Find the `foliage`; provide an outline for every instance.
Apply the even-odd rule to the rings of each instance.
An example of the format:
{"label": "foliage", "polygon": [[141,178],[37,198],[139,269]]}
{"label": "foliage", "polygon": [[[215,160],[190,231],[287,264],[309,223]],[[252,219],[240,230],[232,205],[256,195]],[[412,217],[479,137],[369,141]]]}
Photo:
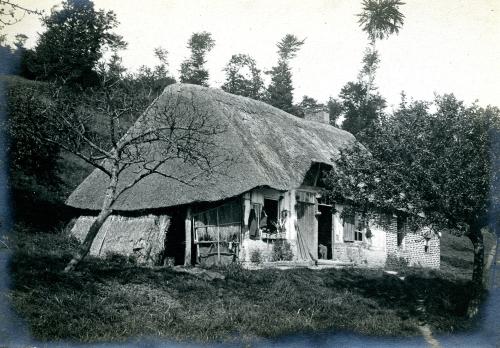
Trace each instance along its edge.
{"label": "foliage", "polygon": [[343,110],[343,106],[341,102],[337,99],[333,98],[330,97],[327,103],[328,112],[329,114],[330,124],[335,126],[337,122],[337,121],[342,114]]}
{"label": "foliage", "polygon": [[350,82],[344,86],[339,95],[343,108],[343,113],[345,117],[342,128],[357,136],[359,141],[364,142],[362,130],[371,130],[385,107],[385,99],[377,93],[374,83],[376,70],[380,61],[378,53],[375,46],[377,40],[388,38],[391,34],[398,33],[404,21],[404,16],[399,10],[399,6],[405,4],[398,0],[363,0],[363,12],[358,15],[360,24],[370,40],[370,45],[365,51],[362,61],[363,65],[356,82]]}
{"label": "foliage", "polygon": [[247,54],[237,54],[232,56],[230,60],[224,69],[226,73],[226,80],[222,87],[223,90],[230,93],[247,97],[258,100],[263,99],[263,93],[264,83],[261,76],[261,71],[257,68],[255,60]]}
{"label": "foliage", "polygon": [[364,139],[366,148],[359,145],[343,152],[327,179],[333,196],[348,198],[364,212],[373,206],[390,211],[399,210],[406,211],[411,217],[422,216],[414,222],[432,226],[435,231],[442,228],[453,228],[469,237],[475,247],[475,254],[473,279],[475,284],[481,285],[483,256],[483,247],[480,229],[494,222],[490,219],[491,209],[499,196],[500,188],[493,185],[496,174],[491,170],[492,163],[497,163],[499,153],[493,148],[500,129],[500,111],[494,107],[481,108],[476,105],[466,106],[452,95],[436,97],[434,104],[436,111],[431,113],[428,103],[416,102],[409,104],[403,101],[399,110],[390,117],[384,117]]}
{"label": "foliage", "polygon": [[3,64],[0,64],[0,75],[13,75],[18,74],[21,66],[21,62],[26,51],[24,44],[27,38],[27,36],[23,34],[16,34],[16,40],[13,46],[7,44],[5,40],[2,40],[2,36],[0,34],[0,60]]}
{"label": "foliage", "polygon": [[253,249],[250,253],[250,261],[253,263],[259,264],[262,263],[263,259],[262,253],[260,249]]}
{"label": "foliage", "polygon": [[271,82],[267,89],[268,99],[268,103],[288,113],[295,113],[295,108],[293,104],[293,95],[292,76],[290,67],[288,63],[284,61],[280,61],[277,66],[273,67],[268,73],[271,75]]}
{"label": "foliage", "polygon": [[295,112],[296,116],[300,117],[304,117],[307,111],[311,110],[324,109],[325,107],[324,105],[320,103],[315,99],[306,95],[305,94],[302,98],[301,102],[295,106]]}
{"label": "foliage", "polygon": [[369,136],[368,131],[374,127],[374,125],[380,117],[386,106],[385,99],[378,93],[374,83],[376,70],[380,61],[378,54],[374,46],[366,49],[363,58],[363,65],[360,71],[356,82],[348,82],[342,89],[339,95],[340,103],[344,117],[342,128],[350,132],[354,135],[362,142],[364,142],[363,136]]}
{"label": "foliage", "polygon": [[311,109],[323,106],[322,104],[318,103],[319,102],[315,99],[306,95],[305,94],[302,98],[302,100],[299,104],[299,107],[303,109]]}
{"label": "foliage", "polygon": [[204,86],[208,86],[209,71],[204,66],[206,62],[205,55],[215,47],[215,41],[210,33],[203,31],[205,32],[193,33],[188,43],[188,47],[191,51],[191,56],[185,60],[181,65],[180,76],[180,82],[185,83],[196,84]]}
{"label": "foliage", "polygon": [[288,34],[282,38],[280,42],[277,43],[279,58],[284,61],[288,61],[295,57],[300,48],[304,43],[306,39],[300,40],[295,36],[296,35]]}
{"label": "foliage", "polygon": [[359,19],[359,23],[372,41],[378,39],[382,40],[395,33],[398,33],[404,21],[404,15],[399,11],[399,7],[405,4],[398,0],[363,0],[363,12],[358,15]]}
{"label": "foliage", "polygon": [[[0,83],[4,84],[6,93],[5,102],[1,107],[7,111],[9,117],[6,123],[1,125],[8,132],[10,139],[10,145],[7,150],[9,159],[9,165],[12,177],[17,178],[14,172],[21,173],[31,176],[44,183],[54,182],[55,170],[59,152],[57,146],[40,140],[54,131],[43,116],[47,111],[48,99],[50,92],[50,87],[43,83],[39,83],[13,77],[2,79]],[[32,131],[36,131],[41,137],[33,138],[28,134]]]}
{"label": "foliage", "polygon": [[276,240],[273,245],[272,252],[272,261],[292,261],[293,259],[293,252],[292,252],[290,243],[285,239],[280,239],[282,240]]}
{"label": "foliage", "polygon": [[95,68],[107,49],[116,50],[125,48],[126,44],[120,36],[111,31],[119,24],[113,11],[95,10],[92,0],[67,0],[62,2],[62,7],[52,9],[51,15],[43,17],[42,22],[46,29],[40,36],[34,50],[29,52],[26,58],[26,77],[47,80],[61,79],[69,83],[88,85],[96,84],[96,73]]}
{"label": "foliage", "polygon": [[269,104],[289,113],[296,114],[299,112],[293,104],[293,90],[292,77],[290,65],[290,60],[295,57],[300,48],[304,43],[306,39],[300,40],[294,35],[288,34],[277,43],[279,60],[277,65],[271,68],[271,70],[267,72],[271,77],[271,82],[267,89],[267,101]]}
{"label": "foliage", "polygon": [[124,79],[134,86],[131,88],[141,91],[144,95],[148,95],[151,102],[162,93],[165,87],[176,82],[175,78],[169,72],[167,59],[168,51],[160,47],[159,47],[154,50],[154,54],[159,63],[152,68],[144,65],[140,67],[137,73],[124,76]]}
{"label": "foliage", "polygon": [[401,256],[397,256],[392,254],[389,254],[386,259],[385,268],[393,269],[397,271],[405,271],[409,266],[409,260],[406,258]]}
{"label": "foliage", "polygon": [[[344,118],[342,125],[342,129],[346,130],[356,136],[360,141],[364,143],[367,136],[370,136],[369,131],[372,129],[382,113],[386,105],[385,99],[378,94],[372,95],[371,98],[366,98],[367,93],[367,85],[359,81],[357,82],[349,82],[343,87],[339,95],[340,102],[343,110]],[[366,132],[361,132],[366,129]]]}

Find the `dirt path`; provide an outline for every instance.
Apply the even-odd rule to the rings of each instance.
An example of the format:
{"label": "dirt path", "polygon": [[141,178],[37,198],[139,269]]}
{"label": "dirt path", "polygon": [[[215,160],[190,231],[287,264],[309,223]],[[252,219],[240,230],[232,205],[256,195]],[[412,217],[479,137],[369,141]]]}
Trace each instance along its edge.
{"label": "dirt path", "polygon": [[419,329],[426,342],[433,348],[441,348],[441,346],[437,340],[432,336],[432,332],[430,328],[427,324],[426,324],[419,326]]}

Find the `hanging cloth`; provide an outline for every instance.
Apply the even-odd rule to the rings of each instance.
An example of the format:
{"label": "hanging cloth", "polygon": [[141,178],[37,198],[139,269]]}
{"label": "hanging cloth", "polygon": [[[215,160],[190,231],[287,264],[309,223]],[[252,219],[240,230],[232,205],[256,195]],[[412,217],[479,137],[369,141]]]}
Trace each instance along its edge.
{"label": "hanging cloth", "polygon": [[260,216],[259,228],[267,228],[267,215],[263,208]]}
{"label": "hanging cloth", "polygon": [[257,217],[255,211],[256,210],[252,208],[249,215],[249,220],[248,224],[249,228],[249,234],[251,238],[253,238],[257,237],[258,226],[257,223]]}

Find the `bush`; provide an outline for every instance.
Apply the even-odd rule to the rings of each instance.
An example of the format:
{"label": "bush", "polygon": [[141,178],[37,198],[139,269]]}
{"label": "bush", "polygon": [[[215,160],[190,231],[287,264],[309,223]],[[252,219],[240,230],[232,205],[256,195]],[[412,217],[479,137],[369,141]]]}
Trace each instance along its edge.
{"label": "bush", "polygon": [[408,268],[409,266],[409,260],[404,257],[393,255],[391,254],[387,256],[385,267],[397,270],[404,270]]}
{"label": "bush", "polygon": [[8,151],[11,171],[21,172],[44,182],[54,181],[56,162],[58,158],[59,151],[56,145],[41,140],[52,130],[42,113],[47,112],[47,107],[50,102],[48,85],[46,84],[12,77],[0,79],[0,83],[4,84],[6,88],[6,110],[9,116],[8,122],[0,125],[10,138],[10,144]]}
{"label": "bush", "polygon": [[287,240],[283,239],[284,240],[276,240],[274,244],[273,243],[272,256],[272,260],[275,261],[291,261],[293,258],[293,252],[292,252],[290,243]]}
{"label": "bush", "polygon": [[250,260],[252,263],[256,263],[258,264],[262,263],[263,260],[262,253],[259,249],[255,249],[250,252]]}

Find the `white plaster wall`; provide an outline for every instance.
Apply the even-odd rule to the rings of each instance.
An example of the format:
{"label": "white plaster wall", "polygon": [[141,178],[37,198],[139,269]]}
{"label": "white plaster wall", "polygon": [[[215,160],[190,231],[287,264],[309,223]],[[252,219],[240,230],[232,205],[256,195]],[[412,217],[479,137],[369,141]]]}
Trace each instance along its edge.
{"label": "white plaster wall", "polygon": [[370,219],[369,226],[369,227],[372,233],[372,235],[370,247],[371,250],[386,251],[386,236],[387,234],[383,227],[379,225],[374,221]]}
{"label": "white plaster wall", "polygon": [[[372,238],[369,240],[365,238],[362,243],[358,241],[352,242],[344,242],[343,235],[343,224],[340,216],[345,206],[341,204],[335,204],[336,213],[333,216],[334,249],[333,258],[344,261],[351,261],[372,266],[380,267],[384,265],[387,256],[386,243],[387,232],[373,220],[369,220],[369,226],[372,233]],[[357,216],[355,222],[357,224]]]}
{"label": "white plaster wall", "polygon": [[[295,222],[296,224],[297,218],[295,208],[295,190],[284,192],[268,188],[257,188],[244,195],[244,223],[247,224],[250,212],[253,204],[264,204],[264,199],[269,199],[278,200],[279,204],[278,208],[281,216],[281,211],[286,210],[288,211],[288,216],[285,224],[286,234],[286,238],[290,243],[295,258],[297,254]],[[240,259],[249,262],[250,260],[250,256],[253,250],[259,249],[265,261],[269,261],[272,250],[272,244],[269,244],[261,240],[251,240],[247,230],[243,235],[240,251]]]}

